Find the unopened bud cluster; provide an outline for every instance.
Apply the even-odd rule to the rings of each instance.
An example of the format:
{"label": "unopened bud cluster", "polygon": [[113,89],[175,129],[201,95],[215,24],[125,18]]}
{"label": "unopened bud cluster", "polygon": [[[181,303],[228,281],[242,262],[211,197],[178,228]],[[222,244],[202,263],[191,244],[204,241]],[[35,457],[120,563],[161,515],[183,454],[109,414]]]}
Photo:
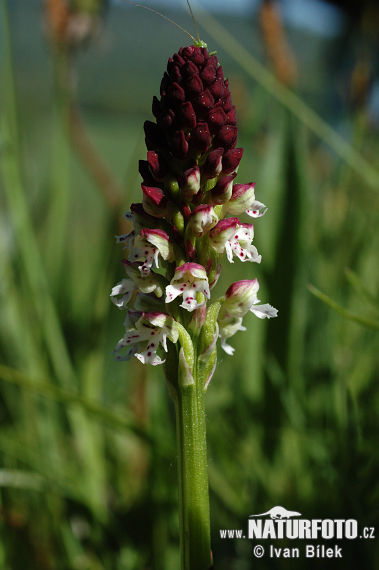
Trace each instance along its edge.
{"label": "unopened bud cluster", "polygon": [[[253,225],[239,220],[241,213],[255,219],[266,212],[265,205],[255,199],[254,184],[233,184],[244,149],[236,147],[237,135],[236,112],[231,99],[228,83],[215,55],[209,53],[205,47],[190,46],[179,50],[169,61],[160,86],[160,98],[154,97],[152,109],[156,122],[146,121],[144,126],[148,158],[139,162],[139,171],[142,177],[142,203],[133,204],[126,216],[133,224],[134,230],[129,234],[117,238],[129,251],[128,257],[123,263],[127,277],[112,289],[111,298],[118,307],[128,309],[125,323],[126,333],[115,348],[116,359],[129,359],[133,354],[140,360],[155,365],[164,362],[156,352],[160,346],[167,352],[167,339],[178,346],[178,362],[184,358],[190,369],[194,352],[203,360],[216,361],[216,341],[220,336],[223,349],[230,355],[234,350],[225,341],[239,330],[245,330],[241,320],[249,310],[261,318],[276,316],[276,309],[268,305],[260,305],[257,296],[259,285],[256,279],[233,283],[222,298],[217,300],[217,311],[210,302],[212,290],[220,274],[223,255],[232,264],[237,257],[240,261],[261,262],[261,257],[252,243],[254,235]],[[208,370],[207,377],[208,382],[213,371]]]}

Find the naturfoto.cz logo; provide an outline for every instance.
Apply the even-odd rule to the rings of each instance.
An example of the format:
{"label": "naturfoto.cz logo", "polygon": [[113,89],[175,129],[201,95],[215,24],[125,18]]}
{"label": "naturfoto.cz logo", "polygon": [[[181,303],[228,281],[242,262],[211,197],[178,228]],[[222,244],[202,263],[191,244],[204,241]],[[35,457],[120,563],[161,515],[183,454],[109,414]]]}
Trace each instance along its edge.
{"label": "naturfoto.cz logo", "polygon": [[[266,540],[287,539],[310,540],[336,540],[347,539],[351,540],[359,538],[368,539],[375,539],[375,527],[364,527],[360,532],[358,522],[354,519],[309,519],[301,518],[301,513],[288,510],[278,505],[266,512],[255,515],[250,515],[248,522],[248,531],[247,535],[241,530],[220,530],[220,537],[224,539],[239,539]],[[329,547],[330,541],[327,545],[319,544],[305,544],[305,556],[309,558],[342,558],[342,548],[337,545]],[[257,543],[253,550],[254,556],[258,558],[263,557],[267,548],[270,557],[296,558],[300,556],[299,548],[277,548],[273,545],[263,546]]]}

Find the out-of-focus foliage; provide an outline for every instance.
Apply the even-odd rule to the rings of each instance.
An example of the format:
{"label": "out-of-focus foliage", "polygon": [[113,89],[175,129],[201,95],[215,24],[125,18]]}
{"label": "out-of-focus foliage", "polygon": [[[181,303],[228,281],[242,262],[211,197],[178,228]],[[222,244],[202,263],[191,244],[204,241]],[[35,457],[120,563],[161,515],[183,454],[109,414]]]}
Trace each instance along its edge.
{"label": "out-of-focus foliage", "polygon": [[[113,361],[110,353],[117,341],[123,316],[109,301],[110,287],[122,278],[121,253],[112,236],[123,232],[122,214],[139,195],[138,159],[144,158],[143,121],[151,118],[151,98],[157,93],[167,58],[188,41],[179,30],[138,8],[110,7],[102,37],[76,54],[52,50],[41,25],[40,2],[2,2],[1,132],[0,285],[0,569],[5,570],[169,570],[178,568],[178,539],[175,431],[173,412],[161,371],[133,361],[124,365]],[[379,369],[378,332],[345,318],[311,295],[306,285],[313,283],[346,310],[378,321],[378,190],[369,185],[359,165],[354,171],[295,115],[233,61],[227,45],[215,45],[205,29],[201,35],[218,54],[230,83],[239,118],[240,141],[245,150],[237,180],[256,180],[257,198],[270,206],[263,223],[255,222],[255,242],[266,263],[261,266],[234,263],[217,284],[221,295],[232,280],[259,277],[263,300],[279,308],[279,317],[266,323],[251,316],[246,330],[233,338],[235,357],[219,353],[219,365],[207,395],[207,414],[213,550],[216,569],[243,570],[250,568],[307,568],[308,560],[253,559],[251,540],[220,540],[219,529],[247,529],[248,516],[278,505],[301,512],[304,518],[354,518],[362,527],[378,525],[378,375]],[[379,169],[379,131],[363,97],[357,107],[345,94],[360,53],[354,46],[365,45],[365,35],[357,34],[337,70],[329,68],[339,40],[323,40],[293,30],[288,37],[297,64],[297,93],[340,132],[376,173]],[[376,540],[343,541],[343,569],[376,568],[379,563]],[[229,18],[225,26],[249,51],[261,57],[262,38],[250,22]],[[179,12],[173,18],[189,29],[190,18]],[[302,546],[278,541],[278,546]]]}

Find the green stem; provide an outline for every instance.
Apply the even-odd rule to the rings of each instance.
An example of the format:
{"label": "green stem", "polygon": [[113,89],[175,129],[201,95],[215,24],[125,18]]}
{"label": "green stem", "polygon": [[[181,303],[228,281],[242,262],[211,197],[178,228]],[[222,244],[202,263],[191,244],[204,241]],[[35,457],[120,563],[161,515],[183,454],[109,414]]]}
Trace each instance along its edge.
{"label": "green stem", "polygon": [[211,564],[209,494],[207,460],[205,412],[204,404],[205,394],[201,375],[197,374],[196,365],[192,375],[189,369],[179,365],[178,381],[177,388],[172,394],[175,404],[178,454],[179,462],[179,508],[180,532],[181,570],[209,570]]}

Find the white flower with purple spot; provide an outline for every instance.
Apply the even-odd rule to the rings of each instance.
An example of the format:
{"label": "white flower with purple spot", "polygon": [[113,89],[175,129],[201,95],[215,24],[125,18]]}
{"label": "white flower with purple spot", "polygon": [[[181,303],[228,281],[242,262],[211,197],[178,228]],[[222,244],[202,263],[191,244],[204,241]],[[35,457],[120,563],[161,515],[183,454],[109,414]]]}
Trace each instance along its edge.
{"label": "white flower with purple spot", "polygon": [[258,253],[257,248],[251,244],[254,236],[254,228],[252,224],[244,224],[240,222],[238,218],[228,218],[219,221],[217,225],[210,231],[209,237],[211,247],[218,253],[226,252],[229,262],[233,263],[233,255],[242,261],[250,261],[260,263],[261,257]]}
{"label": "white flower with purple spot", "polygon": [[[122,281],[112,288],[111,295],[111,300],[115,305],[121,309],[125,308],[128,304],[134,292],[138,287],[134,281],[130,279],[122,279]],[[122,295],[120,298],[117,296]]]}
{"label": "white flower with purple spot", "polygon": [[166,303],[170,303],[179,296],[183,294],[183,301],[180,306],[189,311],[192,311],[204,305],[206,299],[209,299],[210,293],[207,275],[204,267],[196,263],[188,262],[175,269],[175,274],[170,283],[166,288]]}
{"label": "white flower with purple spot", "polygon": [[251,243],[254,237],[254,228],[252,224],[244,224],[238,225],[232,238],[226,241],[225,245],[225,249],[227,256],[229,262],[233,263],[233,255],[235,256],[243,262],[248,261],[260,263],[261,262],[261,258],[255,246]]}
{"label": "white flower with purple spot", "polygon": [[159,255],[165,260],[167,260],[172,257],[173,251],[172,243],[170,242],[169,237],[163,230],[157,229],[143,229],[140,236],[138,236],[135,242],[135,246],[131,251],[128,258],[129,261],[134,262],[142,261],[142,263],[139,267],[140,272],[143,277],[148,276],[153,265],[159,268]]}
{"label": "white flower with purple spot", "polygon": [[[134,355],[144,364],[148,363],[154,366],[161,364],[164,362],[156,352],[161,346],[166,353],[167,351],[167,338],[176,344],[178,337],[178,331],[175,321],[169,316],[163,313],[155,312],[149,313],[142,313],[142,315],[135,323],[133,317],[126,318],[127,329],[126,333],[122,339],[118,342],[113,352],[116,360],[128,360]],[[119,354],[121,350],[125,350],[125,354]]]}

